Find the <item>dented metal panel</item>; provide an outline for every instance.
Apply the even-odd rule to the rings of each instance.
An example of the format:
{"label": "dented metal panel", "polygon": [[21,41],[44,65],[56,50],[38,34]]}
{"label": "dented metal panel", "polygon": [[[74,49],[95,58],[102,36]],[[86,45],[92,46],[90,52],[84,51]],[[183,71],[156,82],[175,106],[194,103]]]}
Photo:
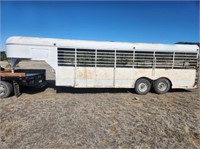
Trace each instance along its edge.
{"label": "dented metal panel", "polygon": [[115,73],[115,80],[116,78],[115,82],[115,86],[116,88],[119,87],[125,87],[132,88],[133,86],[133,81],[134,81],[136,77],[135,70],[134,68],[116,68]]}
{"label": "dented metal panel", "polygon": [[174,70],[170,69],[156,69],[155,74],[152,74],[152,69],[130,68],[120,68],[116,69],[115,85],[113,85],[113,72],[114,68],[85,68],[77,68],[76,78],[76,82],[74,79],[75,78],[74,73],[74,69],[76,68],[67,68],[63,67],[65,68],[58,69],[56,75],[56,85],[61,86],[85,87],[112,87],[116,88],[120,87],[133,88],[135,84],[135,82],[138,78],[145,77],[155,80],[161,77],[165,77],[170,79],[172,83],[172,88],[192,88],[194,84],[195,80],[195,78],[194,80],[196,74],[195,70],[188,70],[178,69]]}
{"label": "dented metal panel", "polygon": [[55,76],[56,80],[56,85],[59,86],[74,86],[74,74],[75,68],[73,67],[69,67],[59,66],[61,67],[57,67]]}

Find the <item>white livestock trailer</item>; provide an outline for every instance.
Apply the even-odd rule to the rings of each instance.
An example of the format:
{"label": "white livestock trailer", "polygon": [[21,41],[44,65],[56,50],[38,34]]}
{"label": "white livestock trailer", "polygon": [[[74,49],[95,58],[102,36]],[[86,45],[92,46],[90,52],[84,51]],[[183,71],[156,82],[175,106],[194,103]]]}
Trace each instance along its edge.
{"label": "white livestock trailer", "polygon": [[77,40],[56,39],[44,38],[22,37],[9,37],[6,42],[6,47],[7,57],[11,59],[13,67],[14,67],[16,61],[25,59],[34,60],[43,60],[49,64],[55,71],[55,78],[56,86],[68,86],[82,88],[135,88],[135,91],[139,94],[145,94],[149,92],[151,88],[154,88],[155,92],[160,94],[165,93],[171,88],[197,88],[198,70],[199,47],[196,45],[172,44],[152,44],[142,43],[120,42],[95,41]]}

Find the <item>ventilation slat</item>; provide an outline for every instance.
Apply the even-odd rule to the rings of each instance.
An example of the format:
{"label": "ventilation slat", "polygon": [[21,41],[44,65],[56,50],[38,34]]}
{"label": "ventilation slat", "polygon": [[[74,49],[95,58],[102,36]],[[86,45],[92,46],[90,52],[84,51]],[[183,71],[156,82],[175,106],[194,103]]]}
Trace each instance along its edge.
{"label": "ventilation slat", "polygon": [[[75,66],[75,62],[77,63],[76,66],[81,67],[87,66],[88,67],[113,67],[114,69],[114,66],[122,68],[154,68],[158,68],[187,69],[192,69],[196,68],[197,64],[197,53],[193,53],[189,52],[188,53],[182,52],[163,52],[155,51],[157,52],[151,51],[130,51],[116,50],[86,49],[76,49],[76,54],[75,53],[75,49],[71,48],[58,48],[58,53],[57,51],[58,59],[58,66]],[[76,60],[75,61],[75,57],[76,55]]]}

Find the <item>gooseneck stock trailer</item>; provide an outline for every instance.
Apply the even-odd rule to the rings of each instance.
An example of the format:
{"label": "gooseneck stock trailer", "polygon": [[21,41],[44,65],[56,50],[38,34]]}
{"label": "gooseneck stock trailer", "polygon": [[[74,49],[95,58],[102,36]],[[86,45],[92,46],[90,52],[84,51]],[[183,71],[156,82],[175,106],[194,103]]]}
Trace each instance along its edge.
{"label": "gooseneck stock trailer", "polygon": [[15,64],[19,61],[24,59],[33,60],[43,60],[49,64],[55,71],[55,78],[56,86],[63,86],[83,88],[135,88],[136,93],[141,94],[145,94],[149,92],[152,87],[155,91],[155,92],[160,94],[165,93],[171,88],[196,88],[198,80],[198,71],[199,47],[196,45],[172,44],[155,44],[123,42],[88,41],[84,40],[76,40],[56,39],[44,38],[22,37],[9,37],[6,42],[6,48],[7,56],[11,61],[11,66],[14,70],[10,73],[15,73]]}

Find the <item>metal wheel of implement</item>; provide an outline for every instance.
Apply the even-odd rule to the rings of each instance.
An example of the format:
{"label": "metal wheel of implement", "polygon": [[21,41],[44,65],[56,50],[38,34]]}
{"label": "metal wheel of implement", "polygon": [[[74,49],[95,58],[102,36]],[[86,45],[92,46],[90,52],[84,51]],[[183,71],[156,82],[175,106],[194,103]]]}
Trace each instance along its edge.
{"label": "metal wheel of implement", "polygon": [[144,78],[137,80],[135,84],[135,90],[137,94],[143,95],[147,94],[150,90],[151,88],[151,84],[149,80]]}
{"label": "metal wheel of implement", "polygon": [[164,78],[160,78],[160,79],[155,80],[153,84],[154,90],[155,92],[159,94],[163,94],[168,92],[170,88],[170,84],[169,80],[168,80]]}
{"label": "metal wheel of implement", "polygon": [[8,83],[10,82],[0,81],[0,98],[5,98],[10,96],[13,91],[13,87],[12,84]]}

